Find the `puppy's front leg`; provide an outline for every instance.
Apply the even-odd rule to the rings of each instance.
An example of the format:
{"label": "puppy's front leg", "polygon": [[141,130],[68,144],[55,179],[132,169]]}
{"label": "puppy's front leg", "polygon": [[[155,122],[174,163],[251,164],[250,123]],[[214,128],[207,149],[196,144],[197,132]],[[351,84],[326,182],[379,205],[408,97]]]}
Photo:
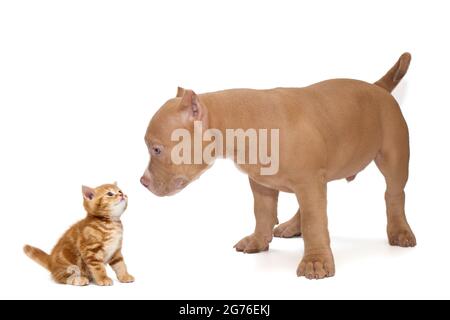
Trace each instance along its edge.
{"label": "puppy's front leg", "polygon": [[302,210],[301,220],[302,232],[304,240],[304,256],[297,270],[297,275],[306,277],[309,279],[320,279],[334,276],[335,272],[334,260],[330,246],[330,239],[328,230],[327,209],[326,211],[327,201],[326,191],[327,187],[324,178],[319,177],[299,186],[296,190],[296,194]]}
{"label": "puppy's front leg", "polygon": [[272,240],[273,228],[278,222],[277,213],[278,191],[263,186],[257,183],[249,177],[250,184],[254,198],[254,212],[256,221],[256,225],[254,233],[244,238],[235,245],[236,250],[245,253],[255,253],[268,250],[270,241]]}

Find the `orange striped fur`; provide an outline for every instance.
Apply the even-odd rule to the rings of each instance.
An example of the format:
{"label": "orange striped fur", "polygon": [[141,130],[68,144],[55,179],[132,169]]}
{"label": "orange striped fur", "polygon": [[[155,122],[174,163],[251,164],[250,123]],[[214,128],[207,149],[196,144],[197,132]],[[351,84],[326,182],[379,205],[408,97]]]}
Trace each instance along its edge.
{"label": "orange striped fur", "polygon": [[49,255],[39,249],[26,245],[24,249],[26,255],[50,271],[54,280],[59,283],[81,286],[87,285],[92,281],[101,286],[109,286],[114,282],[108,277],[105,268],[105,264],[109,264],[115,272],[119,281],[127,283],[135,281],[128,272],[121,252],[123,229],[120,217],[126,209],[128,201],[127,197],[116,184],[106,184],[96,188],[82,187],[85,208],[87,212],[87,217],[74,225],[63,235]]}

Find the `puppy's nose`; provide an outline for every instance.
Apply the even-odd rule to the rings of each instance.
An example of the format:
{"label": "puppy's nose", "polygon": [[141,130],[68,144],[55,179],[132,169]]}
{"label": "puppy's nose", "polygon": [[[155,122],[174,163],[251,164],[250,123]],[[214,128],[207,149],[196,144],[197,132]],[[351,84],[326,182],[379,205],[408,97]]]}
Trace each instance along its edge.
{"label": "puppy's nose", "polygon": [[142,176],[140,180],[141,184],[145,187],[148,188],[150,183],[146,177],[144,176]]}

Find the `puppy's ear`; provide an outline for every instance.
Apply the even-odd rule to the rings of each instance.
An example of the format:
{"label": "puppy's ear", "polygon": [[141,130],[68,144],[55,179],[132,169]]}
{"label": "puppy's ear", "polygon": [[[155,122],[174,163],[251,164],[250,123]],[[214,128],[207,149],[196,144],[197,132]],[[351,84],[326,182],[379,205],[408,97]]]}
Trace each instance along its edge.
{"label": "puppy's ear", "polygon": [[203,128],[206,128],[207,122],[207,110],[205,106],[200,102],[199,98],[194,91],[190,90],[185,90],[180,104],[180,110],[186,114],[188,120],[192,122],[195,121],[203,121]]}
{"label": "puppy's ear", "polygon": [[185,89],[181,87],[179,87],[178,86],[177,91],[176,97],[179,98],[183,97],[184,93],[185,93]]}
{"label": "puppy's ear", "polygon": [[95,190],[89,187],[83,185],[82,187],[82,191],[84,199],[88,200],[92,200],[93,199],[95,194]]}

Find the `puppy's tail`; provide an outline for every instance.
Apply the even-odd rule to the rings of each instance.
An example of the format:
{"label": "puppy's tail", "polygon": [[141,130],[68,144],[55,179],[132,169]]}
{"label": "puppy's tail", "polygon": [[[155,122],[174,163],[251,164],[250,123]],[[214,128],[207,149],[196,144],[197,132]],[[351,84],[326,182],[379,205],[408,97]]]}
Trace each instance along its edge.
{"label": "puppy's tail", "polygon": [[48,270],[50,269],[49,263],[50,257],[48,254],[41,250],[37,248],[27,245],[25,245],[23,249],[26,255],[37,263],[39,264]]}
{"label": "puppy's tail", "polygon": [[406,52],[406,53],[402,54],[397,62],[382,78],[375,83],[375,85],[379,86],[385,89],[391,93],[407,72],[410,64],[411,58],[411,54]]}

